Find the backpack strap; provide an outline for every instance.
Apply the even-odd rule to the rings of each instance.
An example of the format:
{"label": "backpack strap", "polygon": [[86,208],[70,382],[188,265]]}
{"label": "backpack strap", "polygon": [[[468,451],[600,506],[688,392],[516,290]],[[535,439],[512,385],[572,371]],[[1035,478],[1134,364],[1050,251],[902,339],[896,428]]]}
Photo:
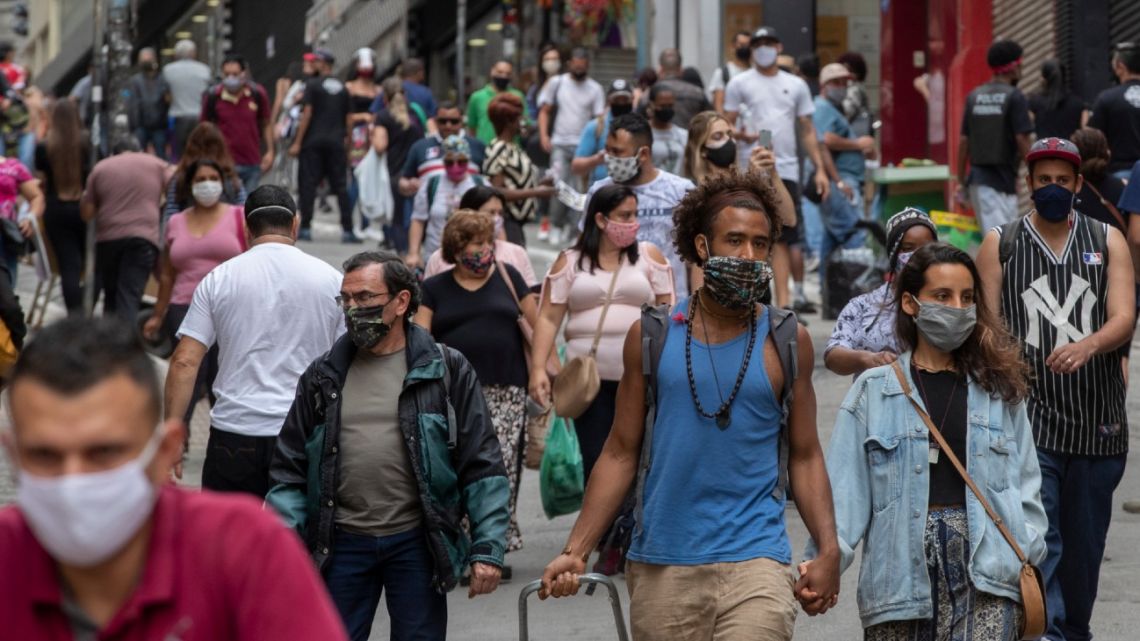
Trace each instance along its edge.
{"label": "backpack strap", "polygon": [[1023,218],[1019,218],[1015,220],[1005,224],[1000,227],[999,252],[999,264],[1003,265],[1009,261],[1012,256],[1015,247],[1017,234],[1019,233]]}
{"label": "backpack strap", "polygon": [[446,347],[440,343],[435,343],[440,355],[443,369],[443,378],[444,394],[447,414],[448,434],[448,448],[450,452],[454,453],[457,447],[458,435],[458,429],[455,411],[450,398],[451,380],[451,373],[448,361]]}
{"label": "backpack strap", "polygon": [[1082,220],[1082,223],[1087,223],[1090,229],[1090,233],[1094,244],[1102,254],[1102,264],[1107,268],[1109,257],[1109,252],[1107,244],[1107,224],[1092,218],[1087,217]]}
{"label": "backpack strap", "polygon": [[798,323],[795,313],[789,310],[769,306],[770,334],[776,347],[784,379],[781,397],[781,419],[778,443],[778,481],[772,495],[779,501],[786,499],[786,490],[788,483],[789,437],[789,419],[794,393],[794,384],[798,374]]}
{"label": "backpack strap", "polygon": [[727,87],[730,77],[727,63],[722,65],[721,70],[722,77],[721,78],[722,83],[722,87],[721,91],[726,91]]}
{"label": "backpack strap", "polygon": [[440,177],[438,174],[432,176],[428,179],[427,190],[427,206],[429,213],[430,211],[438,190],[440,182]]}
{"label": "backpack strap", "polygon": [[669,305],[643,305],[641,317],[642,369],[645,385],[645,396],[646,414],[644,431],[636,481],[634,514],[636,533],[640,533],[643,527],[644,489],[650,467],[651,452],[656,413],[656,393],[657,373],[667,334]]}

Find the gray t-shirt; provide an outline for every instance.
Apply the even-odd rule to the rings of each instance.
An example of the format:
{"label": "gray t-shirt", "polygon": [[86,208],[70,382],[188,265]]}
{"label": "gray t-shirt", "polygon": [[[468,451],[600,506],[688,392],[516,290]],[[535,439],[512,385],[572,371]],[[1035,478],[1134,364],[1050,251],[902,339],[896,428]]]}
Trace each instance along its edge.
{"label": "gray t-shirt", "polygon": [[684,155],[688,137],[687,129],[672,125],[668,130],[653,129],[652,133],[653,137],[652,156],[654,165],[658,168],[679,176],[684,175]]}
{"label": "gray t-shirt", "polygon": [[577,147],[582,132],[588,122],[605,112],[606,106],[605,92],[598,82],[588,77],[581,81],[575,81],[571,74],[565,73],[549,81],[539,94],[538,107],[553,104],[557,110],[551,136],[552,144]]}
{"label": "gray t-shirt", "polygon": [[166,65],[163,69],[162,75],[169,86],[171,95],[171,101],[169,109],[169,115],[176,118],[191,117],[197,118],[200,114],[202,96],[210,84],[212,75],[208,66],[201,62],[189,59],[184,59]]}
{"label": "gray t-shirt", "polygon": [[335,523],[348,531],[369,536],[389,536],[409,531],[419,526],[422,519],[422,510],[416,481],[398,419],[398,397],[407,373],[405,350],[382,356],[375,356],[361,349],[349,369],[343,390],[339,441],[340,462]]}

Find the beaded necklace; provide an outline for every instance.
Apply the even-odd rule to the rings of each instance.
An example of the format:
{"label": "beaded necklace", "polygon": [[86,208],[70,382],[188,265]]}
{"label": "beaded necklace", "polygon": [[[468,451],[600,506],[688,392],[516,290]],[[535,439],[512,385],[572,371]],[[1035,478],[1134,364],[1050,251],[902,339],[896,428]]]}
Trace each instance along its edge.
{"label": "beaded necklace", "polygon": [[[720,403],[715,413],[707,412],[702,405],[697,392],[692,366],[691,348],[693,320],[699,300],[693,300],[690,304],[686,327],[685,357],[687,374],[690,392],[698,413],[705,418],[715,419],[717,426],[722,430],[727,429],[731,422],[731,407],[742,385],[755,343],[756,335],[756,318],[755,305],[751,309],[749,315],[749,341],[733,388],[727,400],[723,396],[711,350],[707,329],[707,325],[703,326],[705,337],[705,344]],[[700,297],[702,292],[698,291],[695,296]]]}

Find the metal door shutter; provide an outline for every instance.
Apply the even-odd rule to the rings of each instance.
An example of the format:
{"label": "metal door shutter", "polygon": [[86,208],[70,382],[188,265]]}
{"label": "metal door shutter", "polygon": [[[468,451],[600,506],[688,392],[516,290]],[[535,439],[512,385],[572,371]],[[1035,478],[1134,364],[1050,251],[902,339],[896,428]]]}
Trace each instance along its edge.
{"label": "metal door shutter", "polygon": [[1111,44],[1128,41],[1140,41],[1140,3],[1135,0],[1110,0],[1110,16],[1109,24]]}

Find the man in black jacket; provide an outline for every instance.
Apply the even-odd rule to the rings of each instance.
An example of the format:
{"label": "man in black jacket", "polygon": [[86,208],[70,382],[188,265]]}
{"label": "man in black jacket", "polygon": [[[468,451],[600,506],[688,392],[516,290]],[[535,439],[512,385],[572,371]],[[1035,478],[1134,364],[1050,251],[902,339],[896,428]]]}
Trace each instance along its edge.
{"label": "man in black jacket", "polygon": [[[325,355],[315,361],[301,377],[295,401],[279,437],[271,469],[272,488],[266,500],[306,539],[353,641],[367,640],[381,593],[385,590],[394,638],[444,639],[446,634],[446,594],[469,564],[472,572],[469,597],[494,591],[500,579],[508,519],[508,482],[497,439],[475,371],[460,353],[435,343],[430,334],[410,322],[421,300],[417,278],[394,253],[364,252],[351,257],[344,265],[344,279],[338,301],[345,311],[347,331]],[[464,515],[470,519],[470,540],[459,524]]]}

